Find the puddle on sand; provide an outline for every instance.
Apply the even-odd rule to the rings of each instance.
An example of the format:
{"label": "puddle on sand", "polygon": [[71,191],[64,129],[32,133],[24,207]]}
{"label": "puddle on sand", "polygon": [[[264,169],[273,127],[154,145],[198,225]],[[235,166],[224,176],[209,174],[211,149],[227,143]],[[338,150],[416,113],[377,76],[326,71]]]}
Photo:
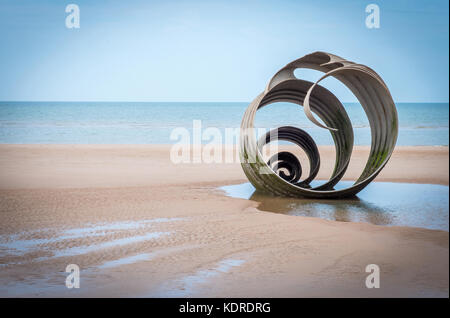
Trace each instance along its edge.
{"label": "puddle on sand", "polygon": [[167,291],[159,294],[158,297],[189,297],[195,294],[195,291],[203,284],[207,283],[209,278],[210,279],[224,273],[227,273],[232,270],[232,268],[240,266],[246,261],[238,259],[225,259],[217,263],[215,267],[211,269],[201,270],[197,271],[195,274],[187,276],[183,278],[178,282],[182,286],[179,288],[171,288]]}
{"label": "puddle on sand", "polygon": [[144,227],[153,223],[160,223],[176,221],[183,220],[182,218],[157,218],[153,219],[144,220],[136,221],[129,221],[106,223],[94,224],[90,223],[87,227],[70,229],[65,231],[63,235],[58,238],[61,239],[66,239],[77,238],[82,237],[86,235],[93,236],[99,235],[103,235],[110,231],[133,230]]}
{"label": "puddle on sand", "polygon": [[[146,234],[137,236],[133,236],[114,240],[92,245],[78,246],[61,250],[55,251],[52,258],[70,256],[74,256],[88,253],[107,248],[116,247],[125,245],[129,244],[142,242],[154,239],[159,237],[162,235],[167,235],[171,232],[151,232]],[[44,258],[40,259],[35,260],[43,260]]]}
{"label": "puddle on sand", "polygon": [[142,253],[144,254],[139,254],[110,261],[106,262],[96,268],[102,269],[113,268],[114,268],[119,266],[133,264],[142,261],[146,261],[151,259],[154,255],[155,254],[149,253]]}
{"label": "puddle on sand", "polygon": [[[302,216],[317,217],[330,220],[349,222],[365,222],[378,225],[419,227],[449,231],[449,187],[441,185],[379,182],[372,182],[354,198],[327,200],[285,198],[272,196],[255,191],[254,187],[249,183],[221,187],[220,189],[225,191],[228,196],[252,200],[260,203],[258,209],[263,211]],[[340,181],[339,188],[351,186],[352,182],[347,181]]]}
{"label": "puddle on sand", "polygon": [[[157,218],[137,221],[129,221],[105,223],[88,223],[85,227],[68,229],[54,233],[54,229],[43,229],[10,235],[0,235],[0,257],[11,256],[21,256],[31,252],[40,251],[46,251],[50,249],[46,245],[67,240],[73,240],[73,239],[101,237],[115,234],[121,232],[132,231],[149,227],[153,224],[183,220],[180,218]],[[135,236],[87,246],[80,246],[59,250],[52,250],[56,257],[63,256],[78,255],[90,252],[95,250],[109,247],[117,245],[122,245],[156,238],[165,233],[157,232],[152,232],[139,236]],[[42,238],[27,238],[27,237],[39,235]]]}

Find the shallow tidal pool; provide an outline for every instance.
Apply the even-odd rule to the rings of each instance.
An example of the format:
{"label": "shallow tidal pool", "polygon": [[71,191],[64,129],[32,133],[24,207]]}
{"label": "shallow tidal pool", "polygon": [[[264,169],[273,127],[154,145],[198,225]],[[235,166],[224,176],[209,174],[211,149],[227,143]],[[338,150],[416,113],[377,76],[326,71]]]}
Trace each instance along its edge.
{"label": "shallow tidal pool", "polygon": [[[449,231],[449,186],[426,184],[372,182],[354,198],[326,200],[318,199],[303,199],[276,197],[255,191],[255,189],[250,183],[246,183],[221,187],[227,196],[252,200],[260,203],[258,209],[264,211],[291,215],[315,217],[331,220],[347,222],[364,222],[378,225],[419,227]],[[338,188],[351,186],[352,182],[347,181],[341,181]]]}

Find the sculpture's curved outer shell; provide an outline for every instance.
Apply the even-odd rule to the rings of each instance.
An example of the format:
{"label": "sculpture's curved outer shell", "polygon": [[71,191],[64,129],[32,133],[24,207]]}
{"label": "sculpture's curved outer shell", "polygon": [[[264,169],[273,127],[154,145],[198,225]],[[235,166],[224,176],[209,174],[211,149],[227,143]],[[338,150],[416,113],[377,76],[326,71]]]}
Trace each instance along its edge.
{"label": "sculpture's curved outer shell", "polygon": [[[387,163],[394,149],[398,133],[398,119],[395,104],[386,85],[378,74],[367,66],[348,61],[332,54],[321,52],[315,52],[289,63],[274,75],[263,92],[252,101],[245,112],[241,125],[240,148],[241,165],[248,179],[257,189],[274,194],[284,196],[322,198],[331,198],[351,196],[357,194],[373,180]],[[336,148],[336,160],[334,170],[330,178],[326,183],[314,188],[307,186],[317,173],[314,169],[306,180],[300,182],[294,177],[295,183],[284,175],[279,175],[270,167],[271,161],[264,161],[261,151],[264,144],[271,141],[267,136],[266,140],[257,142],[253,124],[257,109],[276,102],[291,102],[303,106],[306,116],[316,125],[330,131]],[[365,167],[360,176],[353,185],[345,189],[334,190],[334,187],[344,175],[351,157],[354,137],[350,120],[342,104],[330,91],[318,84],[328,76],[333,76],[349,88],[357,98],[366,113],[370,125],[372,141],[369,156]],[[315,83],[295,78],[294,71],[299,68],[306,68],[320,71],[325,74]],[[295,131],[295,127],[280,127],[278,133],[282,132],[290,138],[306,140],[305,132]],[[274,167],[289,167],[301,173],[301,167],[295,167],[296,161],[284,154],[284,161]],[[305,145],[309,149],[316,147],[314,142],[308,141]],[[311,163],[311,154],[303,147]],[[314,115],[318,116],[324,124],[318,121]],[[320,162],[320,158],[315,158],[316,162]]]}

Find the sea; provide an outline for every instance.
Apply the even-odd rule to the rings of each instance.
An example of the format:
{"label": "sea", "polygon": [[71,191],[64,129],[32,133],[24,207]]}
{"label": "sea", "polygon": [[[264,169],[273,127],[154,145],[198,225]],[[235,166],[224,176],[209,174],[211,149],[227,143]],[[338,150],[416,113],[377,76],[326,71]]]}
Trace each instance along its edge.
{"label": "sea", "polygon": [[[214,126],[225,135],[225,130],[239,128],[244,113],[249,103],[245,102],[0,102],[0,143],[5,144],[170,144],[181,142],[174,130],[180,128],[192,134],[195,120],[200,126],[202,131]],[[429,146],[449,145],[449,103],[396,103],[399,120],[399,133],[397,145],[408,146],[424,145]],[[255,120],[255,126],[268,129],[286,125],[296,126],[305,130],[312,136],[318,145],[329,145],[334,144],[329,131],[315,126],[307,119],[301,106],[288,103],[275,103],[258,110]],[[370,145],[371,138],[368,120],[361,106],[357,103],[343,103],[353,125],[356,145]],[[205,137],[201,142],[208,143],[209,139]],[[233,139],[231,143],[236,143],[238,139]]]}

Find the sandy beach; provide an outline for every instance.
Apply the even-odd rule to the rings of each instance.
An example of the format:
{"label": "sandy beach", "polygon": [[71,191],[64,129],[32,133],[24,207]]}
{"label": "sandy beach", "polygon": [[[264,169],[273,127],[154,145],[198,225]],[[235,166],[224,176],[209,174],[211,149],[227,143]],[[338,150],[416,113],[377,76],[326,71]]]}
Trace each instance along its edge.
{"label": "sandy beach", "polygon": [[[420,228],[379,226],[365,223],[339,222],[310,217],[292,216],[260,211],[257,202],[227,197],[218,187],[247,182],[239,164],[172,164],[169,157],[170,145],[0,145],[0,296],[127,297],[428,297],[449,297],[449,232]],[[375,181],[418,183],[448,185],[449,147],[433,146],[397,147],[393,157]],[[356,179],[364,166],[369,147],[355,147],[346,180]],[[331,146],[320,147],[323,166],[317,179],[326,179],[332,172],[335,152]],[[365,284],[367,264],[378,264],[381,272],[380,289],[367,289]],[[79,289],[67,289],[65,285],[67,264],[77,264],[80,268],[81,285]]]}

